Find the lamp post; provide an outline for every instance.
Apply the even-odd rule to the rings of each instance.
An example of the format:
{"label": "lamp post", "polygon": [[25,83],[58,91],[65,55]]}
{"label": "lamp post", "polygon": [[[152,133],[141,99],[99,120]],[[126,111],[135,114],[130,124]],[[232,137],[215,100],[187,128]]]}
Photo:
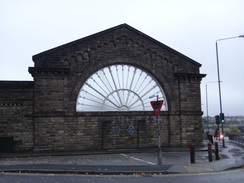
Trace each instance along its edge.
{"label": "lamp post", "polygon": [[[219,64],[218,51],[218,41],[221,41],[229,39],[240,38],[244,38],[244,35],[241,35],[239,36],[224,38],[216,40],[216,50],[217,66],[218,82],[219,96],[220,112],[220,116],[223,116],[222,105],[221,93],[220,78]],[[224,132],[223,123],[221,123],[222,130],[222,134],[224,134]],[[223,139],[222,137],[223,147],[225,147],[225,142],[224,137]]]}
{"label": "lamp post", "polygon": [[207,115],[206,113],[207,117],[207,127],[209,133],[209,121],[208,108],[208,93],[207,84],[211,83],[215,83],[219,81],[212,81],[210,82],[206,82],[205,89],[206,87],[206,111]]}

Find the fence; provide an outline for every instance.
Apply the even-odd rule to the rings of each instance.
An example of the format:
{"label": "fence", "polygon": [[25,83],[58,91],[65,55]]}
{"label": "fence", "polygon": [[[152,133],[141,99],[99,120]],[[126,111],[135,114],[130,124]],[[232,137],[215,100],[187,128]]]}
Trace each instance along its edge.
{"label": "fence", "polygon": [[244,145],[244,136],[240,135],[229,135],[229,140],[232,142],[242,145]]}

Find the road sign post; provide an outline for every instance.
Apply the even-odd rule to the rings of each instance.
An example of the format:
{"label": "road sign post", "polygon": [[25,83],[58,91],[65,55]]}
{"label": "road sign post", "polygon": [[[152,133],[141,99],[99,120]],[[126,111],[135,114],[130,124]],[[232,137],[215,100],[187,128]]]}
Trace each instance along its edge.
{"label": "road sign post", "polygon": [[161,132],[160,126],[160,122],[159,117],[160,111],[164,101],[162,100],[158,100],[156,101],[152,101],[150,102],[152,107],[154,111],[155,116],[157,117],[158,133],[158,165],[162,165],[162,158],[161,143],[161,135],[160,130]]}

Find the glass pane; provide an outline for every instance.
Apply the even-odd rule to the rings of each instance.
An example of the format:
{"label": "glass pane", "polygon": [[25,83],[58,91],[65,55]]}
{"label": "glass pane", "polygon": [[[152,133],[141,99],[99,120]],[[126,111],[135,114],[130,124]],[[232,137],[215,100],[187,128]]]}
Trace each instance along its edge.
{"label": "glass pane", "polygon": [[155,101],[158,95],[159,100],[165,100],[161,110],[168,110],[166,97],[161,87],[155,79],[150,75],[146,72],[140,69],[130,65],[125,65],[121,64],[119,65],[115,65],[109,66],[98,71],[92,75],[90,77],[83,85],[80,90],[77,100],[76,105],[76,109],[78,112],[85,111],[152,111],[152,108],[149,101]]}

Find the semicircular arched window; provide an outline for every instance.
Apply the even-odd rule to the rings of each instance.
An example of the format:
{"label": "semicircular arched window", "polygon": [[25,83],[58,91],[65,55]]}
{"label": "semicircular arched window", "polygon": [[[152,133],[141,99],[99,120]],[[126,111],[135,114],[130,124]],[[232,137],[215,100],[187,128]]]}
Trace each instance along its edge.
{"label": "semicircular arched window", "polygon": [[119,65],[112,65],[99,70],[88,78],[83,85],[80,90],[76,103],[76,112],[91,111],[153,111],[149,101],[155,101],[158,95],[159,100],[165,100],[161,110],[167,111],[168,109],[167,101],[164,93],[161,87],[155,79],[150,75],[146,72],[136,67],[129,65],[117,64]]}

